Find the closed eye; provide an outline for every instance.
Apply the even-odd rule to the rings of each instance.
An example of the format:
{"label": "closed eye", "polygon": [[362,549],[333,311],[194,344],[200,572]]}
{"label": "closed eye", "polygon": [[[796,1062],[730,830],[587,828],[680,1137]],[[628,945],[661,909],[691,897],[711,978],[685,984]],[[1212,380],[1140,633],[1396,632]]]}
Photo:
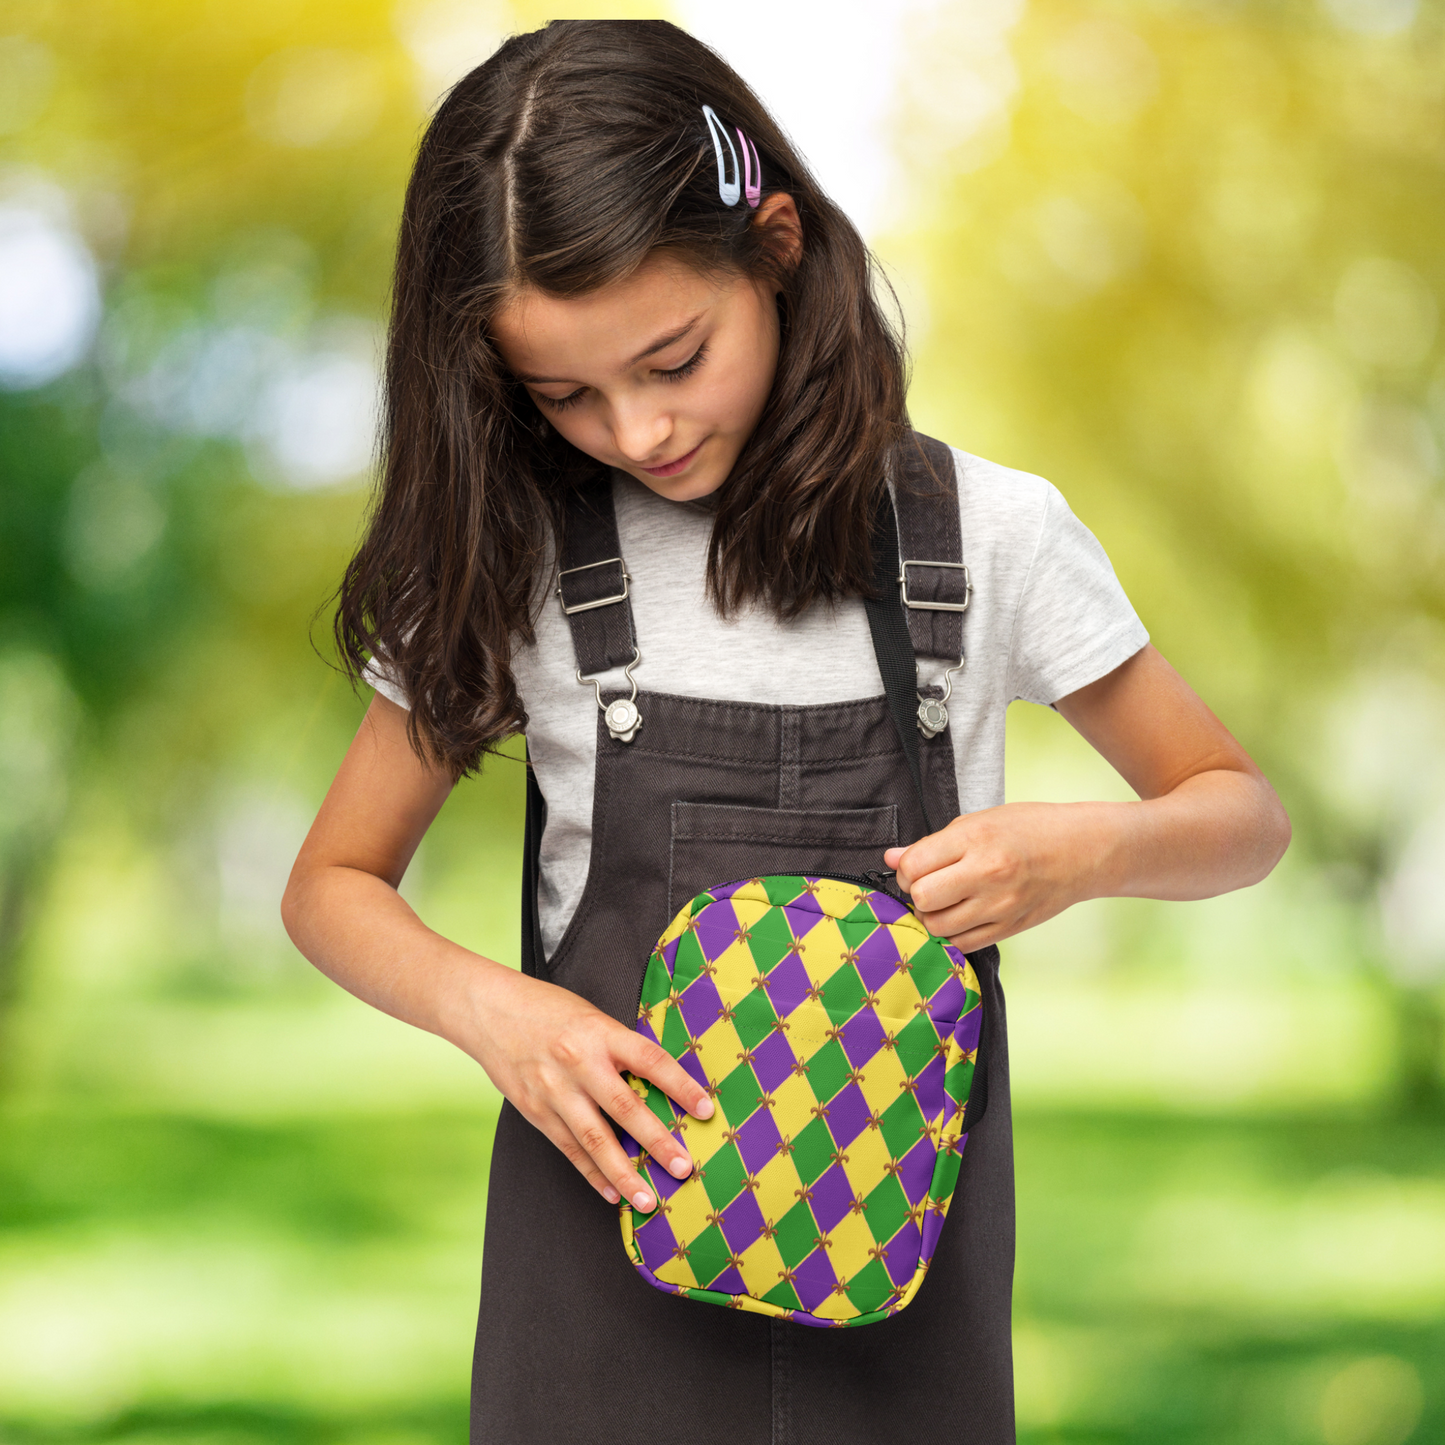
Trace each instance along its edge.
{"label": "closed eye", "polygon": [[659,377],[670,382],[683,380],[697,370],[706,358],[707,352],[707,342],[703,342],[691,358],[680,366],[670,370],[661,370],[654,373]]}

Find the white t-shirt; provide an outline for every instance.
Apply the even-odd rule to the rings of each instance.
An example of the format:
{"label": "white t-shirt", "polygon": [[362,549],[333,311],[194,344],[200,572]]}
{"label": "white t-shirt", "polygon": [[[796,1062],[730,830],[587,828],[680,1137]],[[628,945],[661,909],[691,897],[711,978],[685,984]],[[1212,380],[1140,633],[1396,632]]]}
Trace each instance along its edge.
{"label": "white t-shirt", "polygon": [[[993,807],[1004,801],[1005,712],[1014,699],[1049,705],[1113,670],[1147,643],[1148,635],[1125,595],[1100,544],[1047,481],[956,450],[964,557],[974,590],[963,620],[967,665],[955,677],[948,709],[962,811]],[[841,702],[884,693],[862,600],[815,607],[794,621],[780,622],[759,606],[725,622],[705,597],[706,558],[713,518],[707,503],[670,503],[625,474],[614,471],[614,501],[642,661],[633,672],[641,690],[756,703],[801,705]],[[569,627],[556,598],[549,595],[538,622],[535,644],[515,649],[512,663],[528,721],[528,752],[547,803],[547,825],[541,846],[540,919],[544,950],[552,954],[581,897],[589,866],[598,711],[592,684],[579,685]],[[366,679],[403,707],[407,699],[371,666]],[[920,683],[940,681],[947,663],[926,658],[920,664]],[[603,688],[625,685],[621,669],[602,677]]]}

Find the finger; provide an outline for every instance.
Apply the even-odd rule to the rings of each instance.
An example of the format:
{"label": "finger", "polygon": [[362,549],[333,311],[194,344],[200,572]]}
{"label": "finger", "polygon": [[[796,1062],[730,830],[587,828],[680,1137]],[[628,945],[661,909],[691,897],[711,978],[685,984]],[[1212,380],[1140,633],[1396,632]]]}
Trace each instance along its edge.
{"label": "finger", "polygon": [[929,835],[902,849],[890,850],[886,857],[896,853],[896,862],[890,862],[889,866],[895,869],[900,885],[911,894],[919,881],[940,869],[957,862],[965,855],[967,842],[966,829],[960,826],[966,821],[960,818],[943,830]]}
{"label": "finger", "polygon": [[662,1047],[633,1031],[627,1031],[625,1044],[620,1045],[616,1058],[618,1066],[654,1083],[697,1119],[708,1119],[714,1114],[715,1106],[706,1090]]}
{"label": "finger", "polygon": [[623,1198],[642,1212],[650,1212],[657,1204],[651,1187],[638,1171],[623,1150],[613,1130],[592,1099],[579,1095],[573,1103],[559,1110],[563,1122],[591,1160]]}
{"label": "finger", "polygon": [[604,1070],[583,1081],[594,1101],[653,1158],[680,1180],[692,1172],[693,1162],[687,1150],[619,1074],[611,1070]]}
{"label": "finger", "polygon": [[950,861],[916,878],[910,891],[913,907],[924,915],[942,912],[977,897],[983,890],[984,882],[975,866],[967,859]]}
{"label": "finger", "polygon": [[933,936],[950,939],[982,927],[998,927],[1005,921],[1002,911],[990,905],[982,898],[975,896],[949,907],[921,913],[922,920]]}
{"label": "finger", "polygon": [[611,1204],[619,1204],[621,1197],[619,1191],[612,1185],[597,1164],[583,1147],[572,1131],[555,1112],[549,1110],[546,1115],[528,1119],[569,1159],[591,1186]]}

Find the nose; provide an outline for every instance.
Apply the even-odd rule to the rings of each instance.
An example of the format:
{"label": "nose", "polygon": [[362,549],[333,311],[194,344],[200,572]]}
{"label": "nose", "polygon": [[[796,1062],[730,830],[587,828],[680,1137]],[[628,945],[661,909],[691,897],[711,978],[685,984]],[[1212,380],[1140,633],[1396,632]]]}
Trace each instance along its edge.
{"label": "nose", "polygon": [[665,411],[642,400],[622,402],[614,406],[613,425],[613,441],[619,453],[634,464],[644,464],[659,453],[664,447],[673,430],[672,417]]}

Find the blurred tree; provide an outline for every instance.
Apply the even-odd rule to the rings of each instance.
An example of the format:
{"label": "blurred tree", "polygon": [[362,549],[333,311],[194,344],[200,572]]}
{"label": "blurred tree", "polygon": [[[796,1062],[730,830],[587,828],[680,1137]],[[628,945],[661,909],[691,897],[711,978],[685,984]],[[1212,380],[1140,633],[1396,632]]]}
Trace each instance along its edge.
{"label": "blurred tree", "polygon": [[1397,896],[1397,916],[1421,914],[1405,890],[1437,886],[1418,863],[1400,872],[1409,837],[1445,810],[1445,759],[1422,741],[1445,668],[1445,497],[1439,481],[1445,390],[1437,321],[1445,268],[1445,35],[1440,8],[1365,0],[1250,5],[1116,2],[982,0],[919,14],[900,132],[915,230],[887,245],[927,304],[913,409],[970,448],[1054,478],[1102,538],[1155,638],[1261,758],[1292,809],[1299,847],[1359,900],[1359,950],[1391,991],[1398,1014],[1402,1098],[1439,1107],[1445,924],[1431,924],[1409,950],[1374,926],[1377,899]]}

